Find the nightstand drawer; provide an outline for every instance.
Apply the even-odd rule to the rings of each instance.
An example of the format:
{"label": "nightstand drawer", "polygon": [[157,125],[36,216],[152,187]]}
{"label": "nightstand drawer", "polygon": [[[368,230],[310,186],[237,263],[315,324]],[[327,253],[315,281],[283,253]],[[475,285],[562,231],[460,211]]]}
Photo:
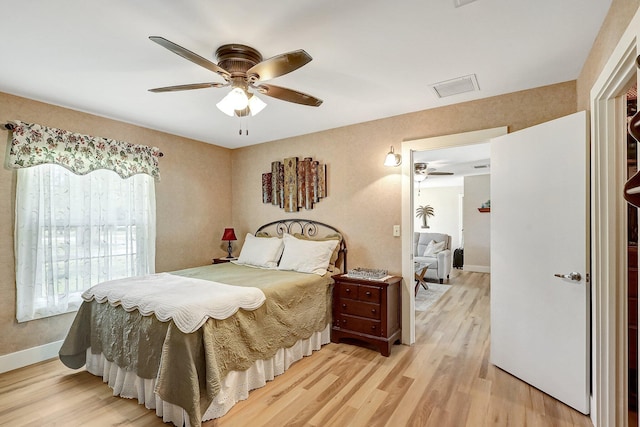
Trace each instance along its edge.
{"label": "nightstand drawer", "polygon": [[336,285],[338,288],[338,294],[340,298],[347,298],[357,300],[358,298],[358,285],[356,284],[344,283],[340,283]]}
{"label": "nightstand drawer", "polygon": [[381,292],[379,287],[373,286],[362,285],[347,283],[339,283],[339,288],[338,295],[342,298],[346,298],[363,301],[375,303],[380,303],[380,298]]}
{"label": "nightstand drawer", "polygon": [[361,301],[373,302],[378,303],[380,302],[381,291],[379,287],[362,285],[359,285],[358,299]]}
{"label": "nightstand drawer", "polygon": [[375,303],[371,303],[349,299],[341,298],[338,303],[340,310],[343,314],[348,314],[370,318],[380,320],[380,305]]}
{"label": "nightstand drawer", "polygon": [[380,322],[376,320],[368,319],[346,315],[339,315],[336,320],[337,320],[337,325],[341,328],[369,335],[377,336],[381,336],[381,327]]}

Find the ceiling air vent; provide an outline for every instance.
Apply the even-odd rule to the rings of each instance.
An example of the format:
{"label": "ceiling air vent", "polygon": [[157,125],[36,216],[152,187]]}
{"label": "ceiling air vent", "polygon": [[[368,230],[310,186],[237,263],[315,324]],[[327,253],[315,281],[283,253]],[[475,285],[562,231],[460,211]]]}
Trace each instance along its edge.
{"label": "ceiling air vent", "polygon": [[454,0],[454,6],[457,8],[473,2],[477,0]]}
{"label": "ceiling air vent", "polygon": [[475,74],[472,74],[467,76],[457,78],[433,84],[431,87],[439,98],[442,98],[463,93],[477,91],[479,90],[479,86]]}

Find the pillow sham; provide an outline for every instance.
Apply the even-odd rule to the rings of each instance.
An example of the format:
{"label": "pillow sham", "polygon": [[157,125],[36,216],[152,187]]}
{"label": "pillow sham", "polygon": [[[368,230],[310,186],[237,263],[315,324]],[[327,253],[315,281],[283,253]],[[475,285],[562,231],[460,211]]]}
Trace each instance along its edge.
{"label": "pillow sham", "polygon": [[270,269],[276,268],[283,250],[283,240],[277,237],[257,237],[247,232],[244,243],[239,256],[235,263]]}
{"label": "pillow sham", "polygon": [[322,238],[310,237],[300,233],[294,233],[293,236],[298,239],[305,240],[318,241],[337,240],[338,242],[332,254],[329,262],[331,266],[335,266],[338,260],[340,252],[340,244],[339,244],[342,240],[342,236],[338,233],[328,235]]}
{"label": "pillow sham", "polygon": [[284,234],[283,238],[284,246],[284,250],[278,266],[278,270],[286,270],[321,275],[325,275],[329,266],[329,262],[335,249],[338,244],[338,240],[327,240],[323,241],[298,239],[289,234]]}
{"label": "pillow sham", "polygon": [[432,239],[427,246],[423,255],[424,256],[433,256],[440,252],[444,250],[445,241],[440,242],[436,242]]}

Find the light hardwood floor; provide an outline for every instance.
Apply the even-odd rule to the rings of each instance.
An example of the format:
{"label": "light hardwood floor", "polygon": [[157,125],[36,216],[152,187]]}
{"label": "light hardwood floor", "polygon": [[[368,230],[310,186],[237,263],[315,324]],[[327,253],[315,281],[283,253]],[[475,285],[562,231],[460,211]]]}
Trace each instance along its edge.
{"label": "light hardwood floor", "polygon": [[[262,388],[251,392],[248,400],[240,402],[224,417],[204,423],[204,427],[223,426],[453,426],[592,426],[589,418],[560,403],[495,367],[489,364],[489,275],[455,271],[451,281],[451,289],[427,312],[418,313],[416,320],[416,342],[412,347],[395,345],[389,358],[383,357],[374,351],[346,344],[330,344],[293,365],[290,370]],[[0,426],[166,426],[152,411],[132,400],[115,397],[101,379],[86,372],[69,370],[56,359],[0,375]]]}

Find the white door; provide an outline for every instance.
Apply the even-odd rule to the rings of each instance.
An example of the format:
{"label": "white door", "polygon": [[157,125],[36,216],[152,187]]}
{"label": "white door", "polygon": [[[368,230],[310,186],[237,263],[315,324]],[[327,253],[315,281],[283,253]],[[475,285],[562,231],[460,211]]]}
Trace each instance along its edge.
{"label": "white door", "polygon": [[[589,414],[589,287],[588,222],[589,208],[588,199],[587,120],[585,111],[493,139],[491,147],[491,363],[583,413]],[[556,274],[567,275],[578,272],[581,279],[556,277]]]}

